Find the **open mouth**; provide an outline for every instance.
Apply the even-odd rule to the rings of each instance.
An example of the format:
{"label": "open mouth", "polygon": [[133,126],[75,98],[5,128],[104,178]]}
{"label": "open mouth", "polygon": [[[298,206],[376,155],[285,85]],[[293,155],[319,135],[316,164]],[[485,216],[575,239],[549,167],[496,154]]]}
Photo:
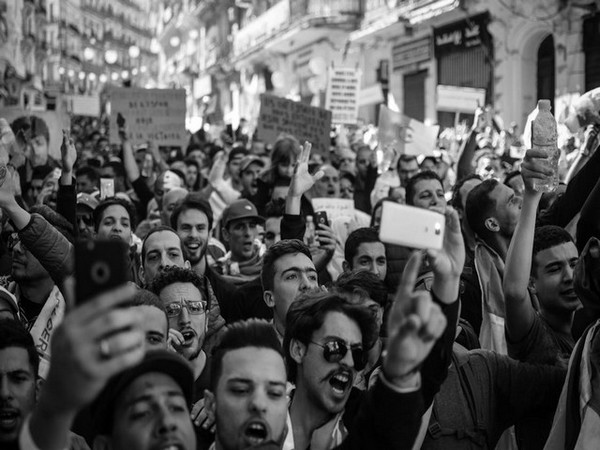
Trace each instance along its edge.
{"label": "open mouth", "polygon": [[194,251],[199,249],[200,248],[200,244],[198,243],[187,243],[186,246],[188,249]]}
{"label": "open mouth", "polygon": [[251,421],[246,427],[244,431],[244,437],[247,443],[252,446],[260,444],[267,441],[269,436],[269,432],[267,427],[265,423],[261,421]]}
{"label": "open mouth", "polygon": [[14,410],[0,410],[0,429],[5,430],[12,430],[17,426],[19,417],[19,413]]}
{"label": "open mouth", "polygon": [[347,371],[342,371],[344,372],[339,372],[330,377],[329,382],[331,386],[334,393],[339,396],[345,395],[347,391],[351,386],[352,378]]}
{"label": "open mouth", "polygon": [[192,330],[188,330],[190,329],[181,331],[181,333],[184,339],[184,344],[185,346],[190,345],[193,341],[195,337],[195,332]]}
{"label": "open mouth", "polygon": [[162,445],[158,448],[161,450],[186,450],[184,446],[178,443],[174,443],[176,444],[170,444]]}

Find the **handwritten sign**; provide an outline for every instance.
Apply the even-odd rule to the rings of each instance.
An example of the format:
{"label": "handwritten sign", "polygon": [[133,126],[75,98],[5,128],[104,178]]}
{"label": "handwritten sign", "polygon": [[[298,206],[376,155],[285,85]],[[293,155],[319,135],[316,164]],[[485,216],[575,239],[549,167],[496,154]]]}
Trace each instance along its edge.
{"label": "handwritten sign", "polygon": [[187,139],[185,127],[186,106],[185,101],[185,89],[148,89],[126,88],[116,88],[110,91],[111,110],[109,139],[111,143],[119,143],[117,118],[119,113],[124,117],[130,140],[133,145],[152,141],[158,146],[185,146]]}
{"label": "handwritten sign", "polygon": [[350,199],[328,198],[313,198],[312,203],[314,211],[326,211],[329,220],[331,221],[339,217],[348,216],[353,216],[355,211],[354,200]]}
{"label": "handwritten sign", "polygon": [[281,133],[287,133],[293,135],[301,142],[307,141],[311,142],[314,150],[322,154],[328,154],[330,146],[330,133],[332,117],[332,112],[322,108],[313,107],[308,105],[267,94],[262,94],[260,111],[258,123],[258,138],[267,143],[273,144]]}
{"label": "handwritten sign", "polygon": [[398,154],[415,155],[433,155],[436,148],[436,141],[439,130],[439,126],[430,126],[397,112],[393,111],[382,104],[380,107],[378,127],[379,127],[379,144],[383,151],[389,148],[393,148]]}
{"label": "handwritten sign", "polygon": [[358,113],[361,73],[354,68],[334,67],[329,70],[328,84],[327,86],[325,108],[332,112],[332,124],[356,124]]}

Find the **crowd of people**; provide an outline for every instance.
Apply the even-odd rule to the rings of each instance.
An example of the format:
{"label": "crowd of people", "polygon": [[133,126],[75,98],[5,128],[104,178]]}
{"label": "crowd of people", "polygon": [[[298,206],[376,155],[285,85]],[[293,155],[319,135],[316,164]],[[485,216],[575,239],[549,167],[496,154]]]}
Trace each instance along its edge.
{"label": "crowd of people", "polygon": [[[536,184],[554,175],[543,150],[524,148],[515,126],[503,131],[486,121],[486,111],[477,110],[471,127],[447,146],[443,139],[430,155],[398,155],[385,167],[370,128],[337,131],[328,154],[319,154],[293,136],[283,134],[274,142],[263,142],[246,132],[245,122],[212,138],[202,130],[191,135],[187,149],[160,148],[154,143],[132,146],[125,125],[118,144],[110,144],[101,121],[74,121],[71,130],[64,130],[59,161],[48,157],[49,129],[36,117],[21,118],[0,129],[0,153],[7,161],[0,169],[0,448],[9,450],[118,449],[233,450],[248,449],[585,449],[600,448],[599,326],[600,320],[600,184],[599,119],[575,137],[561,142],[560,186],[553,192],[538,192]],[[436,212],[446,220],[442,249],[417,250],[381,241],[379,234],[385,202],[399,203]],[[77,274],[84,273],[95,261],[74,259],[77,247],[91,241],[119,241],[124,249],[126,283],[81,299]],[[350,199],[355,207],[337,216],[323,216],[312,204],[316,198]]]}

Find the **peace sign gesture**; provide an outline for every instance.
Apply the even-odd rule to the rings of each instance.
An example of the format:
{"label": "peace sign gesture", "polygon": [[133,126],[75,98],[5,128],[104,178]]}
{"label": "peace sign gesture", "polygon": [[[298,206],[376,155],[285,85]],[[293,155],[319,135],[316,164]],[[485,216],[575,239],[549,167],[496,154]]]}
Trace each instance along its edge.
{"label": "peace sign gesture", "polygon": [[306,141],[301,148],[301,152],[296,164],[294,174],[292,178],[288,195],[292,197],[300,197],[312,187],[314,183],[324,176],[324,171],[319,171],[314,175],[310,175],[308,168],[308,162],[309,162],[312,145],[310,142]]}
{"label": "peace sign gesture", "polygon": [[387,347],[383,355],[383,372],[387,380],[397,386],[402,387],[417,375],[420,367],[433,347],[436,341],[444,331],[447,321],[439,306],[432,301],[431,293],[424,290],[415,290],[415,285],[423,256],[422,252],[416,250],[411,256],[404,270],[387,322],[388,340]]}

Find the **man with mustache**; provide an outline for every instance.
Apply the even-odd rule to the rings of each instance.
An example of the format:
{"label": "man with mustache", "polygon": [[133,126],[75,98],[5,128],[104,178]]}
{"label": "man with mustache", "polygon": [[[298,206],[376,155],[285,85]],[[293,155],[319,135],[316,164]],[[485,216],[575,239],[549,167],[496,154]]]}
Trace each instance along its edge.
{"label": "man with mustache", "polygon": [[265,166],[264,161],[259,157],[252,155],[248,155],[243,158],[240,164],[240,177],[242,188],[241,196],[251,200],[257,194],[258,188],[257,181]]}
{"label": "man with mustache", "polygon": [[203,297],[200,289],[201,283],[200,277],[191,270],[178,267],[167,267],[156,276],[150,286],[150,290],[159,296],[166,309],[169,322],[170,345],[190,363],[193,369],[195,384],[195,402],[204,396],[204,391],[208,386],[210,362],[203,348],[208,325],[206,314],[210,306],[209,301]]}

